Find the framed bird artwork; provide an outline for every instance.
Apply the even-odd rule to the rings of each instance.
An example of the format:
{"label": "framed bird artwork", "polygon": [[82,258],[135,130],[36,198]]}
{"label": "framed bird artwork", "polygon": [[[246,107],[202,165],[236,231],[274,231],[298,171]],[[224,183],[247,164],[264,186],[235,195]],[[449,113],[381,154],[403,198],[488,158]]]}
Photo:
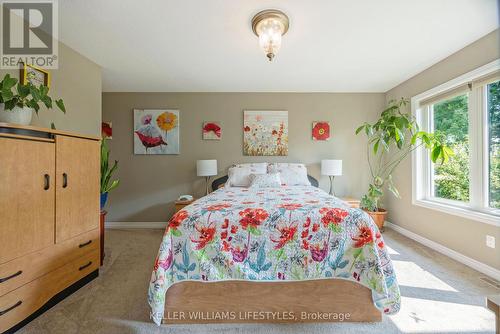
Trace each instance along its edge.
{"label": "framed bird artwork", "polygon": [[149,154],[158,155],[180,154],[179,139],[179,110],[149,109],[134,109],[134,154]]}

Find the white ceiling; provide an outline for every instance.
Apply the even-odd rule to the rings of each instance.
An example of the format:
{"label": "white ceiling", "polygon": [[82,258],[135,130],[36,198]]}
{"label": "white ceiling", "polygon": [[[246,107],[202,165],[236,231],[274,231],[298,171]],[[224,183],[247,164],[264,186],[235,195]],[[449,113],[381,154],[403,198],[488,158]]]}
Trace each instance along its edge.
{"label": "white ceiling", "polygon": [[[360,0],[356,1],[340,0],[262,0],[256,1],[239,0],[59,0],[60,40],[103,67],[103,91],[150,91],[233,92],[252,91],[341,92],[384,92],[499,27],[497,0]],[[290,18],[290,29],[283,39],[282,47],[274,62],[269,63],[258,45],[258,38],[252,34],[250,21],[255,13],[266,8],[281,8]]]}

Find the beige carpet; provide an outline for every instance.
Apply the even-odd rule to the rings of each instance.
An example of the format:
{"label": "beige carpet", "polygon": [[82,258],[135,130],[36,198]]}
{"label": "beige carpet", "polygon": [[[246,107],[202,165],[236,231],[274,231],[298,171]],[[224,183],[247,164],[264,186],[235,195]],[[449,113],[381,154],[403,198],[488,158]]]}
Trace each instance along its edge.
{"label": "beige carpet", "polygon": [[484,295],[499,293],[497,289],[477,279],[481,274],[390,230],[384,233],[397,272],[402,294],[402,309],[396,316],[383,317],[382,323],[370,324],[357,324],[343,323],[339,324],[249,325],[183,325],[158,327],[148,320],[149,309],[146,299],[148,283],[153,263],[163,232],[159,230],[107,230],[105,251],[107,255],[104,266],[98,278],[23,328],[19,333],[60,334],[88,334],[203,333],[326,333],[494,333],[494,316],[484,306]]}

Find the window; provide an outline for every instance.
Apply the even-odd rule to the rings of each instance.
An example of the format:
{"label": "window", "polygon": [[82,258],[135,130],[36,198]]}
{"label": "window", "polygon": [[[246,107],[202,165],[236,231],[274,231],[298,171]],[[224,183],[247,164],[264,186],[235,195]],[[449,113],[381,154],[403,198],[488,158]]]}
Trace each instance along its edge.
{"label": "window", "polygon": [[500,226],[500,59],[412,98],[412,110],[422,130],[441,134],[455,153],[445,164],[432,164],[428,150],[419,148],[413,152],[413,203],[426,207]]}
{"label": "window", "polygon": [[495,82],[487,85],[487,101],[488,123],[488,154],[489,162],[488,167],[489,171],[488,184],[489,191],[488,192],[488,203],[490,208],[500,209],[500,81]]}
{"label": "window", "polygon": [[431,189],[433,197],[465,202],[469,202],[469,194],[470,190],[469,183],[469,140],[468,94],[463,94],[458,96],[437,102],[431,106],[433,128],[433,132],[439,132],[445,135],[447,144],[455,153],[448,162],[441,164],[433,164],[432,169],[432,185]]}

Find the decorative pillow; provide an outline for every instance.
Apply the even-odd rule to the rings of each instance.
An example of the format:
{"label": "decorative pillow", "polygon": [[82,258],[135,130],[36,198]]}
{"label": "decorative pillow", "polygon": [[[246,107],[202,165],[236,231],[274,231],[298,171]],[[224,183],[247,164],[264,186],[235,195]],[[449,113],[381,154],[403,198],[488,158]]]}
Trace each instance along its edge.
{"label": "decorative pillow", "polygon": [[307,169],[304,164],[296,163],[271,163],[268,167],[268,173],[279,173],[281,179],[282,185],[294,186],[301,185],[311,185],[308,179],[307,174]]}
{"label": "decorative pillow", "polygon": [[281,181],[280,174],[278,173],[272,173],[270,174],[251,174],[250,177],[251,182],[250,187],[259,188],[277,188],[281,187]]}
{"label": "decorative pillow", "polygon": [[266,162],[262,163],[249,163],[235,164],[231,167],[236,167],[251,168],[255,168],[260,171],[263,170],[267,171],[268,163]]}
{"label": "decorative pillow", "polygon": [[234,166],[229,168],[228,173],[228,180],[226,183],[227,187],[250,187],[250,174],[266,174],[267,170],[267,163],[256,163],[254,164],[243,164]]}

